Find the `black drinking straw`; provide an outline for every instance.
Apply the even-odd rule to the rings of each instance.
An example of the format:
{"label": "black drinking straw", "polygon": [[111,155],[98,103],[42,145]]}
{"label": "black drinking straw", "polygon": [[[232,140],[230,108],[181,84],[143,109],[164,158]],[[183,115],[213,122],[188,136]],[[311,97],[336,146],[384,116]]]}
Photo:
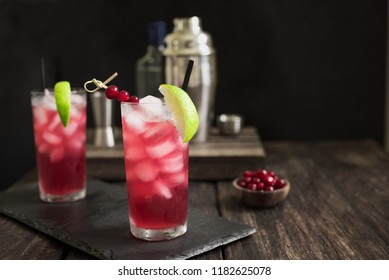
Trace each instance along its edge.
{"label": "black drinking straw", "polygon": [[187,68],[185,74],[184,80],[181,88],[185,91],[187,91],[187,86],[188,88],[189,81],[193,66],[194,62],[193,60],[189,60],[188,63]]}
{"label": "black drinking straw", "polygon": [[44,57],[41,57],[41,62],[40,66],[41,72],[41,84],[42,92],[44,91],[46,87],[45,70],[45,61]]}

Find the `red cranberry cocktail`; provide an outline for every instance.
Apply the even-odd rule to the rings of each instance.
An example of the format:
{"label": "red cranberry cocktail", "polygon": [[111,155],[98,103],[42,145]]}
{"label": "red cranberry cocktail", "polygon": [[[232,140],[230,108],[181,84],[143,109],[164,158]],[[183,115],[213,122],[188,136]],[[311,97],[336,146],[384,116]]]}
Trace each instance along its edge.
{"label": "red cranberry cocktail", "polygon": [[[189,96],[183,89],[173,85],[163,84],[159,86],[159,90],[163,96],[163,100],[150,95],[141,99],[125,90],[121,90],[115,85],[105,85],[118,75],[115,73],[104,82],[94,79],[84,83],[84,88],[89,92],[93,92],[101,88],[105,88],[105,96],[109,99],[117,99],[121,104],[122,128],[127,187],[128,193],[128,202],[130,229],[133,236],[140,239],[151,241],[159,241],[172,239],[183,235],[187,230],[188,194],[188,143],[198,129],[199,121],[197,110]],[[188,69],[183,87],[186,88],[189,78],[190,71]],[[96,89],[91,89],[87,86],[92,83],[96,85]]]}
{"label": "red cranberry cocktail", "polygon": [[35,146],[39,181],[40,197],[43,201],[50,202],[62,202],[79,200],[85,197],[86,189],[86,161],[85,157],[86,149],[86,98],[85,91],[81,90],[71,91],[71,105],[70,118],[67,127],[64,127],[58,114],[52,89],[44,92],[35,91],[31,93]]}
{"label": "red cranberry cocktail", "polygon": [[123,137],[124,145],[124,152],[128,193],[129,211],[131,232],[135,237],[154,241],[175,238],[186,232],[187,222],[188,168],[188,143],[183,143],[182,139],[165,104],[156,98],[149,101],[141,99],[140,103],[126,102],[121,103]]}

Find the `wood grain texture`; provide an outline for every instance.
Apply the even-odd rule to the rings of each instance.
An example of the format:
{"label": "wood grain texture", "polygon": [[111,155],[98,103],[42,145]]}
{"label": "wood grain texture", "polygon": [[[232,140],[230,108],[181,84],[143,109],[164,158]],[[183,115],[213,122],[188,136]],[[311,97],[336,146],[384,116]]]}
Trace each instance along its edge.
{"label": "wood grain texture", "polygon": [[[267,167],[290,180],[292,187],[291,192],[284,203],[274,208],[264,210],[245,207],[236,203],[236,199],[231,196],[232,192],[229,182],[219,183],[218,188],[222,216],[237,221],[245,222],[257,228],[258,232],[251,238],[226,246],[226,259],[241,259],[387,259],[389,255],[389,179],[388,175],[389,165],[389,158],[374,142],[350,142],[342,143],[336,142],[314,143],[267,143]],[[245,248],[257,248],[254,250],[245,250]]]}
{"label": "wood grain texture", "polygon": [[[33,229],[32,228],[2,214],[0,214],[0,259],[47,259],[63,259],[66,254],[67,246],[61,242],[42,233]],[[36,181],[37,175],[35,169],[22,177],[17,183],[27,183]],[[38,189],[37,191],[37,198],[38,196]]]}
{"label": "wood grain texture", "polygon": [[37,260],[42,259],[62,259],[64,255],[65,249],[62,243],[21,223],[18,222],[0,213],[0,259],[33,259]]}
{"label": "wood grain texture", "polygon": [[[195,257],[192,259],[309,259],[389,259],[389,156],[373,141],[358,141],[336,142],[273,142],[265,143],[267,155],[266,168],[273,170],[280,176],[288,179],[291,184],[291,190],[286,200],[275,208],[261,209],[247,207],[239,203],[234,195],[230,180],[224,181],[191,181],[189,188],[189,205],[210,214],[219,215],[230,220],[254,226],[257,230],[253,235]],[[92,258],[83,253],[27,227],[8,217],[0,214],[0,259],[87,259]],[[232,161],[230,166],[240,168]],[[119,184],[125,186],[123,182]]]}

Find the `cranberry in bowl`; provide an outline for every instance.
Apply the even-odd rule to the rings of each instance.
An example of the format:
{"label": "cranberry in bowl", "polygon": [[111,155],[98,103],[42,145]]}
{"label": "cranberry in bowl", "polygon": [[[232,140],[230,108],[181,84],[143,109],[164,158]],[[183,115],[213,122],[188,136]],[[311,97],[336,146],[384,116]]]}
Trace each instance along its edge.
{"label": "cranberry in bowl", "polygon": [[235,179],[232,183],[235,194],[240,199],[242,203],[248,206],[262,208],[272,207],[283,201],[287,196],[291,187],[290,182],[285,179],[278,177],[273,171],[269,171],[265,169],[260,169],[255,171],[251,170],[244,171],[241,177]]}

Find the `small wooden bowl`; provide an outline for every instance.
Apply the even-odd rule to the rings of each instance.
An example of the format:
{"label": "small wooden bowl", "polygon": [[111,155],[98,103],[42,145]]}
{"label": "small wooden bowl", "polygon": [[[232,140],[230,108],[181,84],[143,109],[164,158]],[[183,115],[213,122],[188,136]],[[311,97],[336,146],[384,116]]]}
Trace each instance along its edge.
{"label": "small wooden bowl", "polygon": [[283,201],[287,196],[290,190],[291,186],[289,181],[285,180],[286,184],[283,188],[270,191],[255,191],[240,187],[237,183],[239,179],[235,179],[232,183],[235,194],[240,199],[243,204],[253,207],[262,208],[272,207]]}

